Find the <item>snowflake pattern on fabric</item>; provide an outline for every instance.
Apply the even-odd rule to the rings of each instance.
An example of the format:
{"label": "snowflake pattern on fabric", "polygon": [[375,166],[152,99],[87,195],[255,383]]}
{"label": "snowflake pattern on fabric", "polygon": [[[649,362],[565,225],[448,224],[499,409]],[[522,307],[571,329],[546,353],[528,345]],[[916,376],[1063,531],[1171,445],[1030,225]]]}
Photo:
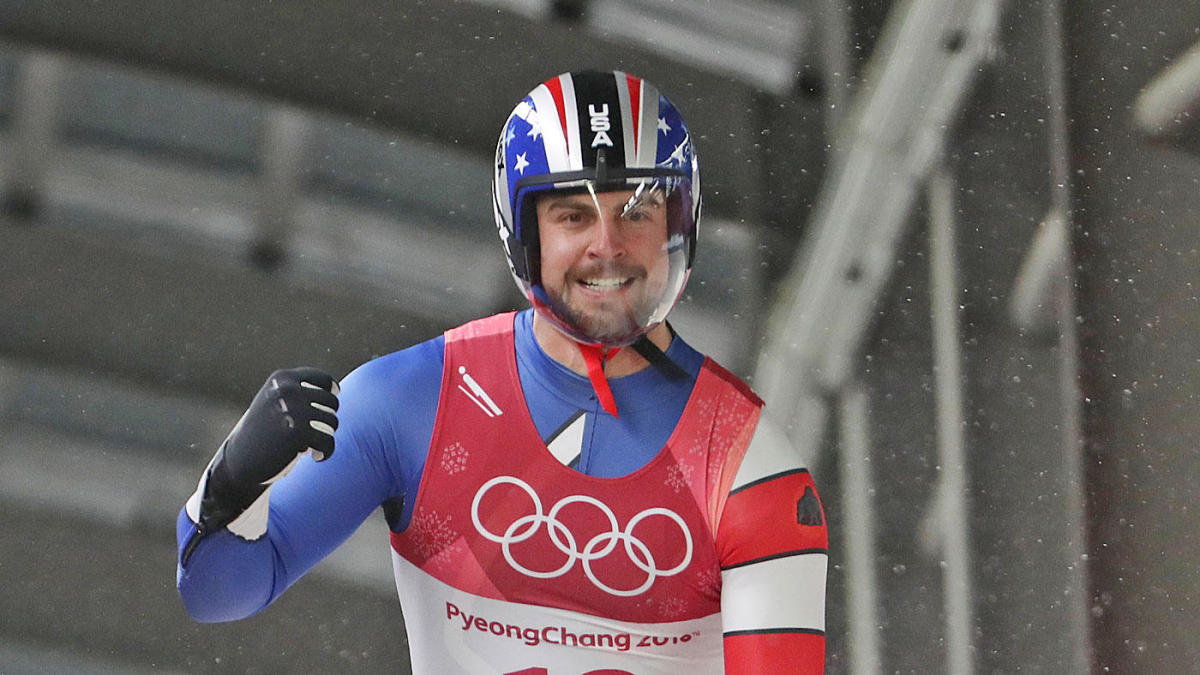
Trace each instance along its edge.
{"label": "snowflake pattern on fabric", "polygon": [[664,618],[670,620],[677,619],[683,616],[687,609],[687,604],[682,598],[675,597],[665,599],[659,603],[659,610]]}
{"label": "snowflake pattern on fabric", "polygon": [[698,574],[695,584],[700,591],[707,596],[712,597],[720,597],[722,582],[719,570],[712,568],[701,569]]}
{"label": "snowflake pattern on fabric", "polygon": [[727,392],[720,397],[713,415],[713,422],[710,433],[711,445],[713,449],[721,449],[721,452],[711,452],[708,458],[707,477],[707,488],[710,494],[715,493],[721,480],[726,450],[749,442],[745,435],[754,429],[747,427],[747,422],[756,411],[756,406],[735,393]]}
{"label": "snowflake pattern on fabric", "polygon": [[441,469],[451,475],[459,474],[466,469],[468,460],[470,455],[469,451],[458,442],[455,442],[442,451]]}
{"label": "snowflake pattern on fabric", "polygon": [[[714,398],[707,398],[700,401],[697,407],[698,413],[698,419],[715,420],[717,409],[719,402]],[[686,450],[687,455],[698,456],[703,454],[707,448],[706,438],[697,435],[688,446]]]}
{"label": "snowflake pattern on fabric", "polygon": [[462,554],[462,551],[455,550],[465,546],[460,539],[456,539],[454,543],[442,549],[428,560],[424,567],[426,571],[439,577],[452,569],[457,569],[459,564],[459,558]]}
{"label": "snowflake pattern on fabric", "polygon": [[688,487],[688,484],[694,471],[694,465],[673,465],[667,468],[667,476],[665,482],[667,486],[672,488],[677,493]]}
{"label": "snowflake pattern on fabric", "polygon": [[678,597],[655,599],[657,598],[649,598],[642,602],[637,603],[642,607],[652,608],[653,613],[665,620],[670,620],[677,619],[683,616],[687,613],[687,602]]}
{"label": "snowflake pattern on fabric", "polygon": [[449,523],[453,520],[451,515],[442,516],[434,509],[420,508],[412,521],[411,527],[419,555],[425,559],[431,558],[452,544],[460,536]]}

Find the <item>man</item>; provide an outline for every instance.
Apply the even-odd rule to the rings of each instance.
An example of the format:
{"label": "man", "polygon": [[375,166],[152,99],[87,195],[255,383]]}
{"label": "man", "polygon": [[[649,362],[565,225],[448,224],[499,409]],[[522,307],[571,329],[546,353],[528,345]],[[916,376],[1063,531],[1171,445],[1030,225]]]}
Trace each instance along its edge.
{"label": "man", "polygon": [[496,219],[512,273],[534,309],[470,322],[432,340],[369,362],[338,382],[314,368],[278,371],[270,377],[213,460],[178,519],[180,594],[198,621],[233,620],[261,610],[341,542],[381,504],[391,529],[394,566],[415,673],[800,673],[823,671],[827,541],[823,512],[810,477],[749,388],[677,337],[664,320],[683,290],[695,255],[700,179],[689,133],[675,107],[649,83],[623,72],[562,74],[538,86],[510,114],[497,147],[493,193]]}

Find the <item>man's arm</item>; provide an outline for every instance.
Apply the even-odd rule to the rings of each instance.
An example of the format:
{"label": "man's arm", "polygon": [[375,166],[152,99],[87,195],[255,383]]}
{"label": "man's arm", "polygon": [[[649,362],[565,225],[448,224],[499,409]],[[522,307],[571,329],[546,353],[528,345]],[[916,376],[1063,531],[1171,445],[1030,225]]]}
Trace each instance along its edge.
{"label": "man's arm", "polygon": [[719,522],[717,543],[722,569],[722,615],[726,672],[732,674],[823,673],[825,648],[824,615],[828,541],[823,509],[812,478],[780,429],[763,416],[737,473]]}
{"label": "man's arm", "polygon": [[291,473],[272,487],[269,494],[269,513],[262,536],[251,540],[226,528],[196,538],[196,525],[184,508],[178,517],[177,534],[180,556],[176,580],[184,605],[195,620],[207,622],[227,621],[248,617],[269,605],[291,585],[350,536],[381,502],[386,485],[363,453],[338,440],[341,447],[328,460],[318,463],[307,457],[301,459]]}
{"label": "man's arm", "polygon": [[[437,339],[370,362],[348,375],[342,383],[335,449],[323,462],[302,455],[289,473],[257,498],[262,501],[235,516],[225,528],[197,533],[198,515],[186,506],[178,516],[177,535],[180,556],[176,582],[187,610],[197,621],[228,621],[252,615],[270,604],[300,577],[347,539],[381,503],[393,497],[416,493],[435,414],[442,367],[442,341]],[[203,504],[203,485],[188,503]]]}

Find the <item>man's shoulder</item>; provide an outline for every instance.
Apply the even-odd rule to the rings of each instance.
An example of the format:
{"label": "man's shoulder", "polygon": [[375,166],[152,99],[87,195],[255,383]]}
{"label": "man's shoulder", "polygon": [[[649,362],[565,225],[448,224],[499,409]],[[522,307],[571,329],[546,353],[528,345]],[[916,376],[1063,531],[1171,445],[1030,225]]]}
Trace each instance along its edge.
{"label": "man's shoulder", "polygon": [[759,408],[763,408],[764,402],[753,390],[750,385],[734,373],[727,369],[714,359],[708,356],[704,357],[703,369],[708,372],[745,399],[752,405]]}
{"label": "man's shoulder", "polygon": [[391,389],[398,386],[403,387],[415,380],[428,379],[432,377],[440,380],[444,359],[444,336],[440,335],[405,348],[368,360],[350,372],[342,382],[342,390],[357,390],[377,392],[382,389]]}
{"label": "man's shoulder", "polygon": [[408,347],[368,360],[349,373],[343,383],[343,391],[347,386],[377,390],[381,388],[387,389],[416,380],[440,380],[445,359],[445,348],[447,339],[458,339],[497,334],[513,328],[513,311],[469,321],[449,329],[444,333]]}
{"label": "man's shoulder", "polygon": [[517,312],[506,312],[470,321],[447,331],[444,338],[451,341],[469,340],[475,338],[486,338],[512,332],[514,328],[514,317]]}

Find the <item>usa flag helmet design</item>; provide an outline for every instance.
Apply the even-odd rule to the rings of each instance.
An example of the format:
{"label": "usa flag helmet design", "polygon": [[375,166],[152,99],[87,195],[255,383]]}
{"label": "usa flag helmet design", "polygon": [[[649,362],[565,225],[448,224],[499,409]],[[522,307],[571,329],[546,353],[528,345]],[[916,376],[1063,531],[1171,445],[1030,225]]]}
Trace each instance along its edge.
{"label": "usa flag helmet design", "polygon": [[[653,84],[627,73],[586,71],[561,74],[540,84],[515,107],[505,123],[496,148],[493,183],[493,203],[496,223],[514,280],[536,310],[567,335],[582,343],[615,346],[630,344],[664,320],[681,295],[694,261],[701,201],[698,164],[691,136],[678,110]],[[668,230],[664,250],[669,269],[662,289],[654,289],[655,296],[631,316],[631,328],[626,334],[597,338],[578,325],[542,284],[539,237],[535,198],[552,192],[605,192],[616,190],[654,190],[666,198]]]}

